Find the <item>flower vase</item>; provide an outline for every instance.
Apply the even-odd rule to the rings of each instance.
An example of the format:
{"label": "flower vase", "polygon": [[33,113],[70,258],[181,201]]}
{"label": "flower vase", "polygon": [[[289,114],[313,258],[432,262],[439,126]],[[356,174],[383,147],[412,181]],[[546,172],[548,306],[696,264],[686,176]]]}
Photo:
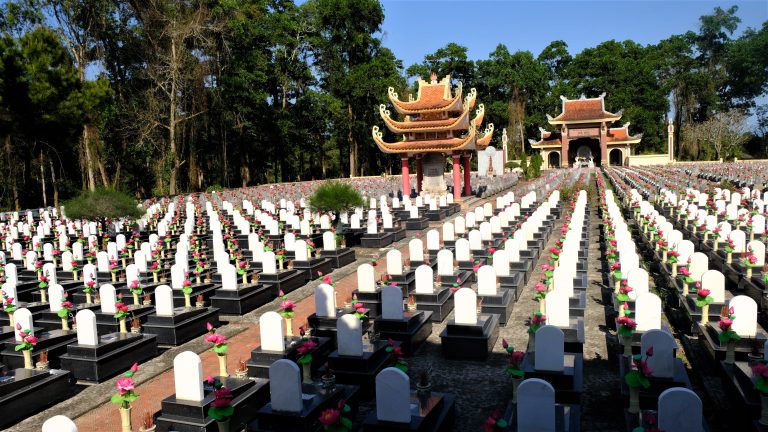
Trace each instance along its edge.
{"label": "flower vase", "polygon": [[521,382],[522,382],[522,378],[512,378],[512,386],[513,392],[512,399],[512,403],[516,403],[517,399],[518,388]]}
{"label": "flower vase", "polygon": [[709,232],[705,232],[704,235],[704,241],[705,243],[708,242]]}
{"label": "flower vase", "polygon": [[125,408],[119,408],[121,421],[121,432],[132,432],[131,419],[131,407]]}
{"label": "flower vase", "polygon": [[285,318],[285,326],[286,324],[285,331],[285,335],[288,337],[293,337],[292,324],[292,318]]}
{"label": "flower vase", "polygon": [[153,280],[155,284],[159,283],[158,279],[158,275],[157,272],[153,272]]}
{"label": "flower vase", "polygon": [[677,277],[677,263],[672,263],[672,271],[671,275],[673,278]]}
{"label": "flower vase", "polygon": [[92,298],[91,293],[86,293],[86,303],[88,304],[92,304]]}
{"label": "flower vase", "polygon": [[696,235],[697,233],[697,228],[695,225],[692,227],[692,231],[693,235]]}
{"label": "flower vase", "polygon": [[230,420],[228,417],[228,419],[221,421],[217,421],[218,431],[221,432],[229,432],[230,430]]}
{"label": "flower vase", "polygon": [[73,279],[74,281],[78,281],[79,279],[78,280],[78,275],[77,271],[73,271]]}
{"label": "flower vase", "polygon": [[683,282],[683,291],[682,293],[683,297],[687,297],[689,293],[689,287],[687,282]]}
{"label": "flower vase", "polygon": [[196,278],[196,284],[199,285],[201,284],[201,280],[199,275],[197,275]]}
{"label": "flower vase", "polygon": [[658,252],[660,247],[658,242],[656,242],[655,249],[656,252]]}
{"label": "flower vase", "polygon": [[32,351],[24,349],[26,350],[22,350],[23,354],[24,362],[24,368],[27,369],[34,369],[34,365],[33,365],[31,352]]}
{"label": "flower vase", "polygon": [[702,308],[701,324],[705,326],[708,322],[709,309],[709,305],[705,304]]}
{"label": "flower vase", "polygon": [[111,275],[111,279],[113,283],[116,283],[117,281],[117,277],[116,272],[112,272]]}
{"label": "flower vase", "polygon": [[754,231],[751,230],[750,233],[750,241],[754,241]]}
{"label": "flower vase", "polygon": [[283,271],[284,269],[284,261],[285,260],[282,259],[278,260],[279,264],[279,271]]}
{"label": "flower vase", "polygon": [[730,340],[727,344],[726,349],[726,353],[724,362],[727,364],[734,364],[735,360],[735,342]]}
{"label": "flower vase", "polygon": [[46,296],[47,291],[46,289],[42,289],[40,290],[41,298],[41,303],[44,304],[48,303],[47,298],[47,294]]}
{"label": "flower vase", "polygon": [[635,387],[630,387],[630,399],[628,412],[631,414],[638,414],[640,411],[639,388]]}
{"label": "flower vase", "polygon": [[758,422],[761,425],[768,426],[768,395],[761,394],[761,416]]}
{"label": "flower vase", "polygon": [[62,330],[66,331],[70,330],[68,322],[68,318],[64,317],[66,318],[61,318],[61,320]]}
{"label": "flower vase", "polygon": [[311,364],[307,363],[309,364],[302,364],[302,372],[303,378],[302,382],[305,384],[312,384],[313,382],[311,372]]}
{"label": "flower vase", "polygon": [[529,333],[529,337],[527,349],[526,351],[529,352],[535,352],[535,333]]}
{"label": "flower vase", "polygon": [[229,375],[227,369],[227,358],[226,354],[224,355],[218,355],[219,367],[219,375],[223,377],[227,377]]}
{"label": "flower vase", "polygon": [[539,302],[539,309],[542,315],[546,315],[546,303],[545,299],[540,299]]}
{"label": "flower vase", "polygon": [[243,273],[242,278],[242,282],[243,286],[247,285],[247,273]]}
{"label": "flower vase", "polygon": [[140,305],[141,303],[139,299],[138,293],[133,293],[133,299],[134,305]]}
{"label": "flower vase", "polygon": [[713,242],[713,251],[716,252],[717,252],[718,248],[718,241],[716,238]]}
{"label": "flower vase", "polygon": [[192,307],[191,303],[191,299],[189,294],[184,294],[185,304],[185,308],[190,308]]}
{"label": "flower vase", "polygon": [[667,261],[667,250],[664,250],[662,256],[662,263],[666,263]]}
{"label": "flower vase", "polygon": [[9,325],[11,328],[15,328],[15,321],[13,313],[9,313],[8,315],[9,321]]}
{"label": "flower vase", "polygon": [[726,263],[730,265],[732,262],[732,254],[730,251],[727,255],[727,259]]}
{"label": "flower vase", "polygon": [[753,271],[751,266],[747,266],[747,271],[746,278],[751,280]]}
{"label": "flower vase", "polygon": [[614,294],[618,294],[620,289],[621,284],[621,280],[617,278],[615,278],[614,293]]}
{"label": "flower vase", "polygon": [[632,355],[632,336],[619,336],[620,342],[622,344],[623,348],[623,355],[629,357],[633,356]]}
{"label": "flower vase", "polygon": [[126,266],[126,258],[124,257],[122,258],[121,259],[122,267],[125,268]]}
{"label": "flower vase", "polygon": [[126,319],[124,318],[120,318],[119,321],[119,332],[124,334],[127,333],[126,323]]}

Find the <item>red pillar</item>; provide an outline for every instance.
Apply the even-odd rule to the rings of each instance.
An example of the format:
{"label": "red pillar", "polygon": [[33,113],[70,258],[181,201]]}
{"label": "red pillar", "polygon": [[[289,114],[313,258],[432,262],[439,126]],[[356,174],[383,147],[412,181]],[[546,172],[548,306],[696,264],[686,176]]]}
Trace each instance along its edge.
{"label": "red pillar", "polygon": [[471,181],[470,176],[471,170],[470,163],[471,153],[465,153],[463,162],[464,174],[464,195],[467,196],[471,195]]}
{"label": "red pillar", "polygon": [[423,172],[423,167],[422,156],[419,154],[416,158],[417,180],[417,193],[421,193],[422,188]]}
{"label": "red pillar", "polygon": [[407,155],[401,158],[401,163],[402,185],[402,193],[403,197],[410,197],[410,190],[411,190],[410,186],[409,165],[409,159]]}
{"label": "red pillar", "polygon": [[461,196],[461,180],[460,167],[459,169],[461,154],[453,154],[453,184],[454,200],[460,200]]}

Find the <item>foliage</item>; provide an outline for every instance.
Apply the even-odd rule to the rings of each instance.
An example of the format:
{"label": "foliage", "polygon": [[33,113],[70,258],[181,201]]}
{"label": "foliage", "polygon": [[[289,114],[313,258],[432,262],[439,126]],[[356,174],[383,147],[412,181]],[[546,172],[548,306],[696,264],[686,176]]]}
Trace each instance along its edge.
{"label": "foliage", "polygon": [[527,178],[534,179],[540,177],[541,173],[541,167],[543,163],[543,158],[538,152],[531,157],[531,161],[528,169]]}
{"label": "foliage", "polygon": [[74,219],[92,219],[130,217],[138,217],[143,213],[133,198],[126,194],[113,190],[100,188],[93,192],[87,191],[63,203],[67,217]]}
{"label": "foliage", "polygon": [[340,213],[365,204],[361,194],[350,184],[337,181],[326,181],[319,186],[309,198],[309,205],[315,210],[321,212],[327,212],[336,215]]}

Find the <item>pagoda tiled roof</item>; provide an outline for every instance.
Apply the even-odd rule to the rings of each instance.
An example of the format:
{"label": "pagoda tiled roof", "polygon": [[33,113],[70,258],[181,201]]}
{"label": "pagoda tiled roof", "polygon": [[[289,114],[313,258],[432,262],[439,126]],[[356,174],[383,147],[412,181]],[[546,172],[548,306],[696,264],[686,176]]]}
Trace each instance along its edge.
{"label": "pagoda tiled roof", "polygon": [[395,143],[389,143],[383,140],[383,135],[378,126],[374,126],[372,130],[372,135],[375,142],[384,153],[407,153],[430,152],[449,152],[459,150],[474,150],[476,141],[476,131],[474,127],[470,127],[466,136],[459,138],[431,139],[427,140],[400,141]]}
{"label": "pagoda tiled roof", "polygon": [[[388,88],[388,95],[389,99],[396,111],[402,114],[415,114],[444,111],[459,112],[464,110],[462,98],[462,86],[460,81],[454,94],[452,94],[449,75],[438,82],[428,82],[421,79],[418,80],[418,92],[415,100],[401,101],[392,87]],[[474,95],[477,93],[473,90],[468,96],[472,95],[472,100],[468,100],[471,109],[474,104]]]}
{"label": "pagoda tiled roof", "polygon": [[392,120],[390,111],[386,109],[386,106],[382,104],[379,108],[380,115],[390,130],[395,133],[429,132],[432,131],[465,130],[469,128],[469,115],[470,111],[468,107],[457,117],[450,117],[445,119],[431,120],[412,119],[408,116],[402,121]]}
{"label": "pagoda tiled roof", "polygon": [[528,139],[531,146],[536,148],[551,147],[559,147],[562,145],[561,134],[558,132],[553,132],[547,131],[542,128],[539,128],[541,136],[539,142],[532,139]]}
{"label": "pagoda tiled roof", "polygon": [[606,137],[606,142],[609,144],[632,144],[640,142],[643,134],[630,135],[628,129],[630,123],[627,123],[621,127],[617,128],[609,128]]}
{"label": "pagoda tiled roof", "polygon": [[575,99],[571,100],[561,96],[562,104],[562,112],[556,117],[547,116],[550,124],[574,123],[596,121],[615,121],[621,118],[621,112],[617,113],[612,113],[605,110],[604,97],[604,93],[596,98],[587,98],[583,96],[579,99]]}

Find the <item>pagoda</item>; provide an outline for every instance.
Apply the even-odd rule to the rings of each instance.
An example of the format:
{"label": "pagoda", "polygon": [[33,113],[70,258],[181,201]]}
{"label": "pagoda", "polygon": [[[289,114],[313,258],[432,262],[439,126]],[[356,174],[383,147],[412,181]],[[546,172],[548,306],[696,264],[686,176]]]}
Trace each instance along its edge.
{"label": "pagoda", "polygon": [[556,131],[550,131],[540,128],[540,137],[538,141],[529,139],[532,148],[540,150],[545,168],[552,168],[576,166],[624,165],[632,153],[632,146],[640,142],[643,134],[632,135],[629,131],[629,122],[620,127],[610,127],[611,124],[621,119],[622,112],[613,113],[605,110],[605,92],[596,98],[587,98],[582,95],[579,99],[568,99],[562,95],[562,112],[556,117],[547,116],[549,124],[555,127]]}
{"label": "pagoda", "polygon": [[[378,126],[373,126],[372,137],[382,152],[401,155],[403,197],[410,195],[409,161],[412,156],[416,159],[417,181],[417,193],[423,191],[437,194],[445,192],[446,188],[443,178],[446,155],[451,155],[453,162],[453,191],[455,200],[461,197],[461,183],[460,164],[464,166],[464,195],[470,195],[470,163],[472,152],[485,149],[490,142],[493,132],[493,124],[488,124],[483,132],[478,132],[484,116],[484,106],[479,105],[474,118],[469,118],[476,102],[476,92],[474,88],[463,98],[461,81],[454,90],[452,88],[449,74],[439,81],[433,72],[430,82],[419,79],[417,97],[409,96],[408,101],[402,101],[391,86],[388,90],[388,97],[395,110],[402,116],[402,120],[393,119],[385,104],[380,105],[379,112],[388,129],[394,133],[404,136],[401,142],[390,143],[383,140],[383,135]],[[428,181],[422,185],[424,174],[426,160]]]}

